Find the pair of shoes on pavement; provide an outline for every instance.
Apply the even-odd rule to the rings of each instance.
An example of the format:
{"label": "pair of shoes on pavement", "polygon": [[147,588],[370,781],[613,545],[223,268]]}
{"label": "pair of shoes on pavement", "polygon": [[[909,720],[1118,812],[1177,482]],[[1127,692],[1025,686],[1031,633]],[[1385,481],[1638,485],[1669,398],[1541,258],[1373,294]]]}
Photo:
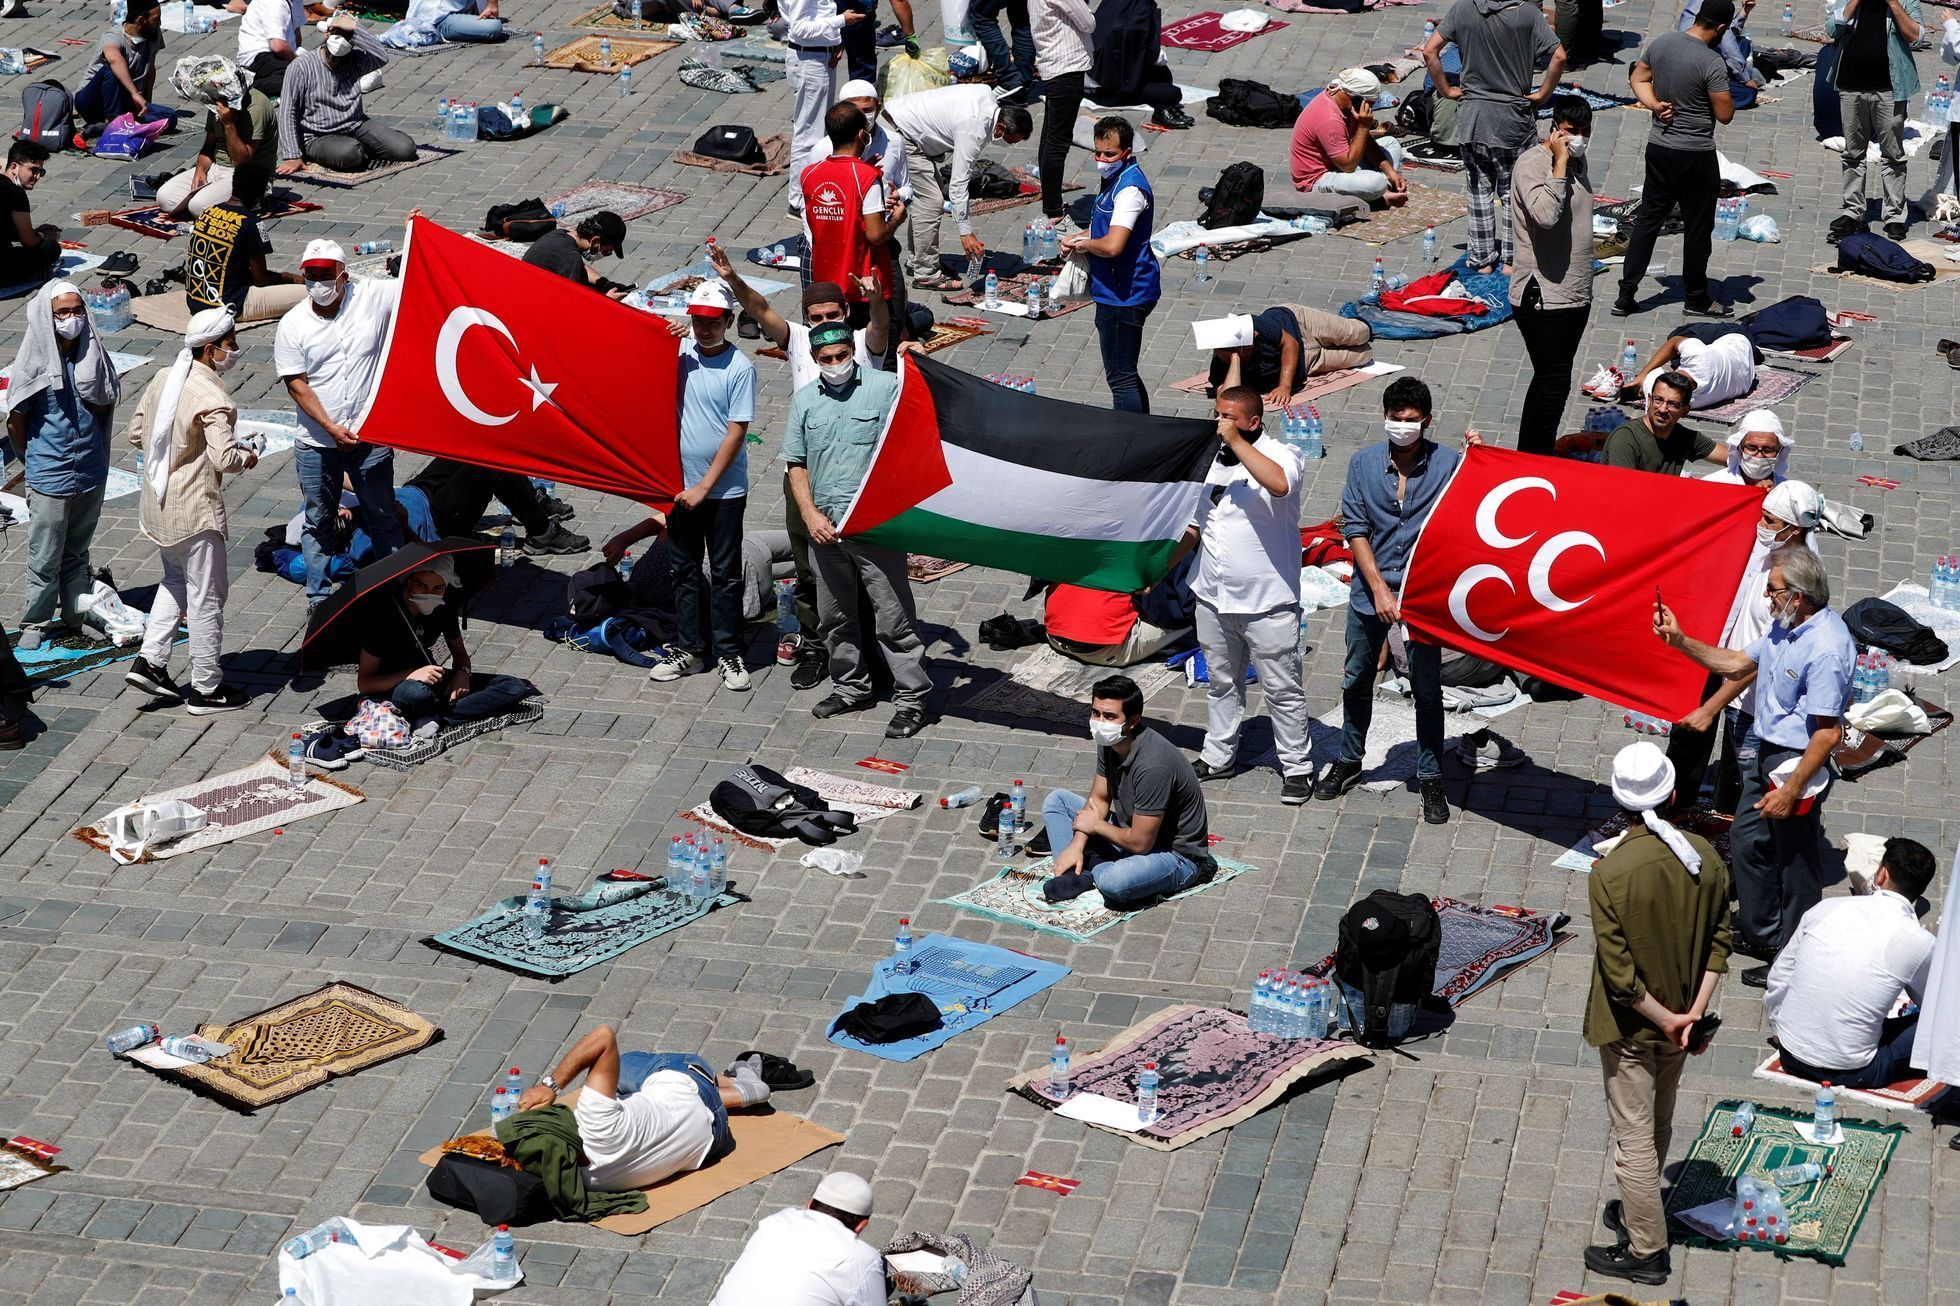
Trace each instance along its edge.
{"label": "pair of shoes on pavement", "polygon": [[[840,693],[833,693],[820,700],[812,709],[812,715],[821,720],[867,710],[872,706],[872,698],[851,699]],[[896,711],[887,726],[884,737],[898,739],[909,738],[920,732],[927,722],[924,713],[919,707],[901,707]]]}
{"label": "pair of shoes on pavement", "polygon": [[[1827,242],[1836,246],[1844,237],[1854,234],[1866,234],[1870,230],[1867,223],[1841,214],[1831,222],[1827,232]],[[1909,233],[1908,223],[1895,221],[1884,224],[1882,229],[1885,237],[1896,242],[1904,240]]]}
{"label": "pair of shoes on pavement", "polygon": [[[1312,789],[1314,797],[1324,801],[1330,801],[1344,796],[1359,784],[1363,770],[1362,763],[1342,760],[1334,763],[1323,773]],[[1450,819],[1450,812],[1440,777],[1427,777],[1418,779],[1423,818],[1429,824],[1446,824]]]}
{"label": "pair of shoes on pavement", "polygon": [[181,700],[190,714],[201,716],[242,709],[249,705],[249,697],[234,686],[224,682],[207,694],[194,689],[184,690],[171,680],[167,672],[139,656],[133,662],[123,677],[125,683],[159,699]]}
{"label": "pair of shoes on pavement", "polygon": [[793,634],[784,637],[778,644],[776,658],[778,666],[794,666],[790,682],[793,690],[802,691],[814,688],[828,679],[828,655],[822,644],[806,635]]}
{"label": "pair of shoes on pavement", "polygon": [[[662,683],[675,681],[706,667],[705,659],[689,651],[668,646],[658,653],[648,674],[649,680]],[[748,671],[739,657],[725,656],[716,661],[715,668],[721,676],[724,688],[736,692],[747,691],[753,686]]]}
{"label": "pair of shoes on pavement", "polygon": [[1155,110],[1150,121],[1157,126],[1172,130],[1187,130],[1195,125],[1194,119],[1180,106],[1164,106]]}
{"label": "pair of shoes on pavement", "polygon": [[562,523],[562,519],[554,516],[549,530],[540,535],[528,535],[521,543],[522,551],[528,555],[566,555],[585,552],[591,547],[588,538],[567,529]]}
{"label": "pair of shoes on pavement", "polygon": [[1602,1224],[1617,1235],[1617,1242],[1610,1244],[1587,1246],[1584,1255],[1584,1262],[1588,1270],[1607,1277],[1613,1277],[1651,1286],[1665,1284],[1671,1276],[1671,1259],[1665,1247],[1651,1256],[1641,1257],[1632,1252],[1624,1221],[1622,1204],[1618,1199],[1607,1203],[1601,1217]]}
{"label": "pair of shoes on pavement", "polygon": [[[1280,799],[1283,804],[1295,806],[1305,804],[1313,794],[1314,782],[1311,774],[1304,774],[1284,776]],[[1235,763],[1216,768],[1201,758],[1193,764],[1196,775],[1201,782],[1228,779],[1237,774],[1239,769]]]}

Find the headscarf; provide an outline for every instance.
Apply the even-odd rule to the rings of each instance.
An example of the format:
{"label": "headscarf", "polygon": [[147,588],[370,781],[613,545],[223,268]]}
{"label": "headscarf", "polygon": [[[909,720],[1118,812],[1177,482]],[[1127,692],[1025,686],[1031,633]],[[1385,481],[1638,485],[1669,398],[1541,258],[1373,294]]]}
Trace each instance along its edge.
{"label": "headscarf", "polygon": [[1647,828],[1657,835],[1693,877],[1698,879],[1701,867],[1701,857],[1686,837],[1673,825],[1655,814],[1654,809],[1668,802],[1675,790],[1675,769],[1665,753],[1651,742],[1639,741],[1621,749],[1614,759],[1611,786],[1614,798],[1623,808],[1638,813]]}
{"label": "headscarf", "polygon": [[236,320],[227,308],[204,309],[192,317],[185,335],[185,346],[164,378],[146,437],[144,469],[146,486],[160,506],[164,501],[170,472],[170,443],[183,388],[191,372],[195,350],[222,338],[235,329]]}
{"label": "headscarf", "polygon": [[1766,431],[1773,433],[1779,441],[1779,452],[1770,478],[1772,485],[1782,482],[1788,474],[1788,460],[1793,441],[1785,432],[1780,419],[1770,410],[1758,409],[1747,412],[1727,438],[1728,452],[1727,470],[1740,479],[1741,442],[1747,433]]}
{"label": "headscarf", "polygon": [[1356,99],[1371,103],[1381,94],[1381,84],[1377,76],[1364,67],[1350,67],[1340,71],[1328,83],[1329,89],[1343,91]]}
{"label": "headscarf", "polygon": [[442,578],[447,588],[454,589],[459,586],[459,577],[453,557],[447,554],[440,554],[417,566],[408,574],[412,575],[418,572],[430,572]]}
{"label": "headscarf", "polygon": [[[60,340],[55,330],[51,307],[53,299],[69,293],[81,297],[81,288],[64,279],[47,284],[30,302],[26,314],[26,328],[9,376],[8,399],[12,407],[45,390],[57,392],[66,386]],[[114,406],[120,399],[120,382],[91,317],[85,317],[83,333],[77,337],[73,365],[77,393],[83,401],[98,406]]]}
{"label": "headscarf", "polygon": [[1818,491],[1806,482],[1784,479],[1770,490],[1763,505],[1764,511],[1808,533],[1818,529],[1823,523],[1824,501]]}

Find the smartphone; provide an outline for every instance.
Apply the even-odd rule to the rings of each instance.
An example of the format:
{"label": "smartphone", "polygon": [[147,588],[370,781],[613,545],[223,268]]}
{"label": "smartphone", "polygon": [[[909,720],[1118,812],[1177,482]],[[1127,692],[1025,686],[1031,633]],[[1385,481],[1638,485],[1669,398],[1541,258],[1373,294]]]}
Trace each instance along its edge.
{"label": "smartphone", "polygon": [[1688,1042],[1687,1049],[1691,1054],[1698,1055],[1705,1051],[1722,1024],[1722,1017],[1717,1013],[1711,1012],[1706,1014],[1693,1025]]}

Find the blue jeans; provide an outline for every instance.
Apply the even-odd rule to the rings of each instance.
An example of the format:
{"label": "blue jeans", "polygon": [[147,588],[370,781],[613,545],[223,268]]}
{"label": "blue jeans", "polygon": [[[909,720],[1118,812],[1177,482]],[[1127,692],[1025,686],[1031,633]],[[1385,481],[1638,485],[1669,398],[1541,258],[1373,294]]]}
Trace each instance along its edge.
{"label": "blue jeans", "polygon": [[1101,359],[1115,410],[1149,413],[1149,401],[1137,372],[1145,323],[1156,303],[1149,304],[1134,306],[1111,305],[1098,302],[1095,307],[1095,322],[1100,344]]}
{"label": "blue jeans", "polygon": [[[1031,94],[1040,94],[1040,82],[1036,67],[1036,53],[1030,25],[1027,0],[973,0],[968,9],[969,26],[986,53],[989,69],[994,73],[997,86],[1008,92],[1017,92],[1024,88]],[[1002,32],[999,17],[1004,9],[1013,29],[1012,48]]]}
{"label": "blue jeans", "polygon": [[[745,495],[731,498],[704,500],[696,509],[675,509],[669,516],[668,540],[676,618],[677,647],[712,660],[742,657],[744,646],[742,547]],[[702,630],[704,612],[708,618],[708,630]],[[709,572],[702,572],[704,555]]]}
{"label": "blue jeans", "polygon": [[410,723],[437,716],[456,721],[476,720],[503,713],[519,702],[539,692],[529,681],[507,675],[471,676],[471,691],[453,704],[446,704],[446,693],[415,680],[404,679],[390,692],[388,699]]}
{"label": "blue jeans", "polygon": [[[1092,837],[1084,854],[1084,867],[1110,907],[1121,908],[1180,891],[1201,879],[1204,868],[1172,849],[1138,855],[1127,853],[1107,841]],[[1068,790],[1054,790],[1045,796],[1041,810],[1051,848],[1057,852],[1067,847],[1075,837],[1073,822],[1086,805],[1086,799]]]}
{"label": "blue jeans", "polygon": [[839,42],[844,54],[849,79],[876,81],[878,48],[876,44],[877,23],[876,14],[876,0],[840,0],[836,7],[840,15],[855,11],[866,14],[864,21],[843,26]]}
{"label": "blue jeans", "polygon": [[361,515],[380,557],[401,548],[405,540],[395,513],[393,449],[385,446],[367,446],[318,448],[297,443],[292,450],[306,515],[300,543],[306,566],[305,586],[309,605],[325,599],[332,589],[328,573],[343,478],[351,482],[360,505]]}
{"label": "blue jeans", "polygon": [[[133,105],[128,92],[106,63],[100,66],[95,76],[76,90],[73,98],[77,113],[86,123],[106,123],[123,114],[133,112]],[[141,122],[151,122],[163,119],[174,121],[180,115],[176,109],[153,104],[137,118]]]}
{"label": "blue jeans", "polygon": [[621,1054],[617,1094],[621,1101],[637,1091],[649,1076],[660,1071],[674,1071],[689,1074],[713,1118],[714,1141],[702,1165],[711,1164],[734,1150],[735,1142],[728,1124],[727,1110],[721,1098],[716,1074],[705,1060],[692,1054],[635,1052],[625,1052]]}
{"label": "blue jeans", "polygon": [[443,16],[435,23],[435,31],[445,42],[466,43],[496,43],[506,40],[506,31],[501,18],[491,18],[473,13],[452,13]]}
{"label": "blue jeans", "polygon": [[[1377,669],[1390,626],[1378,616],[1349,606],[1343,684],[1343,721],[1341,761],[1360,763],[1365,756],[1367,735],[1372,716]],[[1418,779],[1440,778],[1440,757],[1444,736],[1439,646],[1411,639],[1407,644],[1416,717]]]}
{"label": "blue jeans", "polygon": [[1852,1071],[1812,1066],[1785,1050],[1781,1054],[1783,1068],[1798,1077],[1818,1082],[1827,1081],[1838,1087],[1865,1090],[1881,1088],[1910,1077],[1918,1016],[1916,1012],[1911,1015],[1884,1020],[1874,1058],[1865,1066]]}

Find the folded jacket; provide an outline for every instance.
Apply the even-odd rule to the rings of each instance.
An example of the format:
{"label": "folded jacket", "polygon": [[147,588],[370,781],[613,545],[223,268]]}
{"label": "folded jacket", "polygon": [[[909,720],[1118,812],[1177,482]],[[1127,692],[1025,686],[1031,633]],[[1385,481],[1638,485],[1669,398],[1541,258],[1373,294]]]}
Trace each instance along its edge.
{"label": "folded jacket", "polygon": [[578,1163],[582,1145],[572,1110],[562,1104],[514,1113],[496,1125],[496,1135],[513,1161],[542,1181],[553,1209],[561,1219],[589,1222],[615,1215],[645,1212],[649,1203],[643,1191],[616,1193],[588,1189]]}
{"label": "folded jacket", "polygon": [[899,1042],[937,1030],[942,1023],[938,1008],[927,996],[915,992],[886,995],[874,1001],[861,1003],[840,1015],[832,1026],[833,1031],[840,1031],[865,1043],[882,1044]]}

